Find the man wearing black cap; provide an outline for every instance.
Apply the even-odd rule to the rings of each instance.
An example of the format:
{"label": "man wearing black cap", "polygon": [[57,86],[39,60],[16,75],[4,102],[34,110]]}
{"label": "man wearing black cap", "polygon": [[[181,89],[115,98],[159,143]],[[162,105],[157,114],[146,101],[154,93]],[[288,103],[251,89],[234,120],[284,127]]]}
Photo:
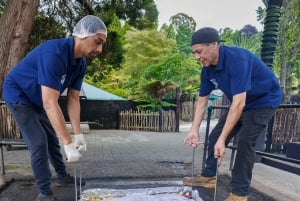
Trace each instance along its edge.
{"label": "man wearing black cap", "polygon": [[199,128],[204,116],[209,96],[212,90],[218,89],[222,90],[231,103],[230,107],[227,113],[220,118],[216,126],[209,135],[208,154],[205,168],[201,174],[193,178],[187,177],[183,179],[183,184],[214,189],[216,181],[216,171],[224,156],[226,145],[229,143],[233,136],[238,135],[237,146],[237,152],[234,166],[232,170],[231,186],[232,190],[226,201],[247,201],[252,175],[252,171],[255,160],[255,152],[256,140],[260,134],[264,133],[268,122],[272,117],[276,109],[280,104],[281,100],[281,93],[279,84],[277,79],[273,72],[254,54],[247,50],[237,47],[232,47],[220,45],[220,39],[218,33],[215,29],[208,27],[200,29],[193,34],[191,42],[192,51],[196,59],[203,64],[200,89],[194,113],[195,113],[191,129],[185,138],[184,143],[192,147],[198,147],[199,137]]}

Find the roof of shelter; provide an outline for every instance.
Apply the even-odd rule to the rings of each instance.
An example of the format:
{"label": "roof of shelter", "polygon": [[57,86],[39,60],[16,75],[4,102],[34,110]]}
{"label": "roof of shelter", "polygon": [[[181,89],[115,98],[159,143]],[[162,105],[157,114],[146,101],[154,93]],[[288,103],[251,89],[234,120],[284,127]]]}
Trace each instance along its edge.
{"label": "roof of shelter", "polygon": [[[96,87],[87,83],[83,82],[82,87],[80,92],[80,96],[83,97],[84,97],[88,100],[128,100],[124,98],[108,92],[99,88]],[[62,96],[66,96],[67,90],[66,90],[60,95]]]}

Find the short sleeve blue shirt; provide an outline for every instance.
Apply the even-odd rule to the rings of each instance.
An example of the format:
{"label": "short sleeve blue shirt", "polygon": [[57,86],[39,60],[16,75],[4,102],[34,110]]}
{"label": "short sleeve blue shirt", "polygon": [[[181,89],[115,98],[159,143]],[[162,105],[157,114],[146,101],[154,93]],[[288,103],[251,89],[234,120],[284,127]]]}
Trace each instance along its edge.
{"label": "short sleeve blue shirt", "polygon": [[240,93],[247,92],[245,110],[259,108],[277,108],[281,102],[281,92],[278,80],[273,72],[264,63],[259,57],[247,50],[242,48],[236,47],[220,46],[219,53],[219,60],[217,66],[202,67],[201,76],[201,84],[199,94],[201,96],[208,96],[212,90],[217,89],[222,90],[229,100],[232,101],[233,96]]}
{"label": "short sleeve blue shirt", "polygon": [[70,87],[77,90],[80,90],[86,70],[86,63],[85,58],[75,59],[74,54],[74,38],[64,38],[60,39],[55,39],[46,41],[27,54],[10,72],[5,79],[3,86],[3,96],[6,103],[18,103],[31,106],[42,110],[43,108],[41,92],[41,86],[47,86],[62,93],[65,89]]}

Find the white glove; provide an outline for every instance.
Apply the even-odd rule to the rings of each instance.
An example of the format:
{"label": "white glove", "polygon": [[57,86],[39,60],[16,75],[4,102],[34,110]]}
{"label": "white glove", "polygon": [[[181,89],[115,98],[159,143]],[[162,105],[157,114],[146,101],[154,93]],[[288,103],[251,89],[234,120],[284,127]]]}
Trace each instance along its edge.
{"label": "white glove", "polygon": [[84,138],[84,135],[82,134],[75,134],[74,137],[74,142],[76,149],[78,149],[80,151],[87,151],[87,147],[86,142]]}
{"label": "white glove", "polygon": [[78,149],[76,149],[76,147],[74,143],[69,143],[71,144],[64,145],[64,150],[66,154],[67,158],[67,162],[75,162],[79,160],[81,156],[81,155]]}

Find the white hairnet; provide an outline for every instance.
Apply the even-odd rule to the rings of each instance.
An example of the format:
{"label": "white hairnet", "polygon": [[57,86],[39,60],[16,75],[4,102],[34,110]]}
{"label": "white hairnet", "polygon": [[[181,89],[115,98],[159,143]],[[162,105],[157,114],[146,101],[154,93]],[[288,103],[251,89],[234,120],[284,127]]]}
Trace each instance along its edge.
{"label": "white hairnet", "polygon": [[88,16],[83,17],[76,25],[73,30],[73,34],[72,35],[77,37],[80,38],[84,38],[95,35],[99,33],[104,34],[106,37],[107,35],[107,30],[106,26],[102,20],[99,17],[91,15],[86,15]]}

